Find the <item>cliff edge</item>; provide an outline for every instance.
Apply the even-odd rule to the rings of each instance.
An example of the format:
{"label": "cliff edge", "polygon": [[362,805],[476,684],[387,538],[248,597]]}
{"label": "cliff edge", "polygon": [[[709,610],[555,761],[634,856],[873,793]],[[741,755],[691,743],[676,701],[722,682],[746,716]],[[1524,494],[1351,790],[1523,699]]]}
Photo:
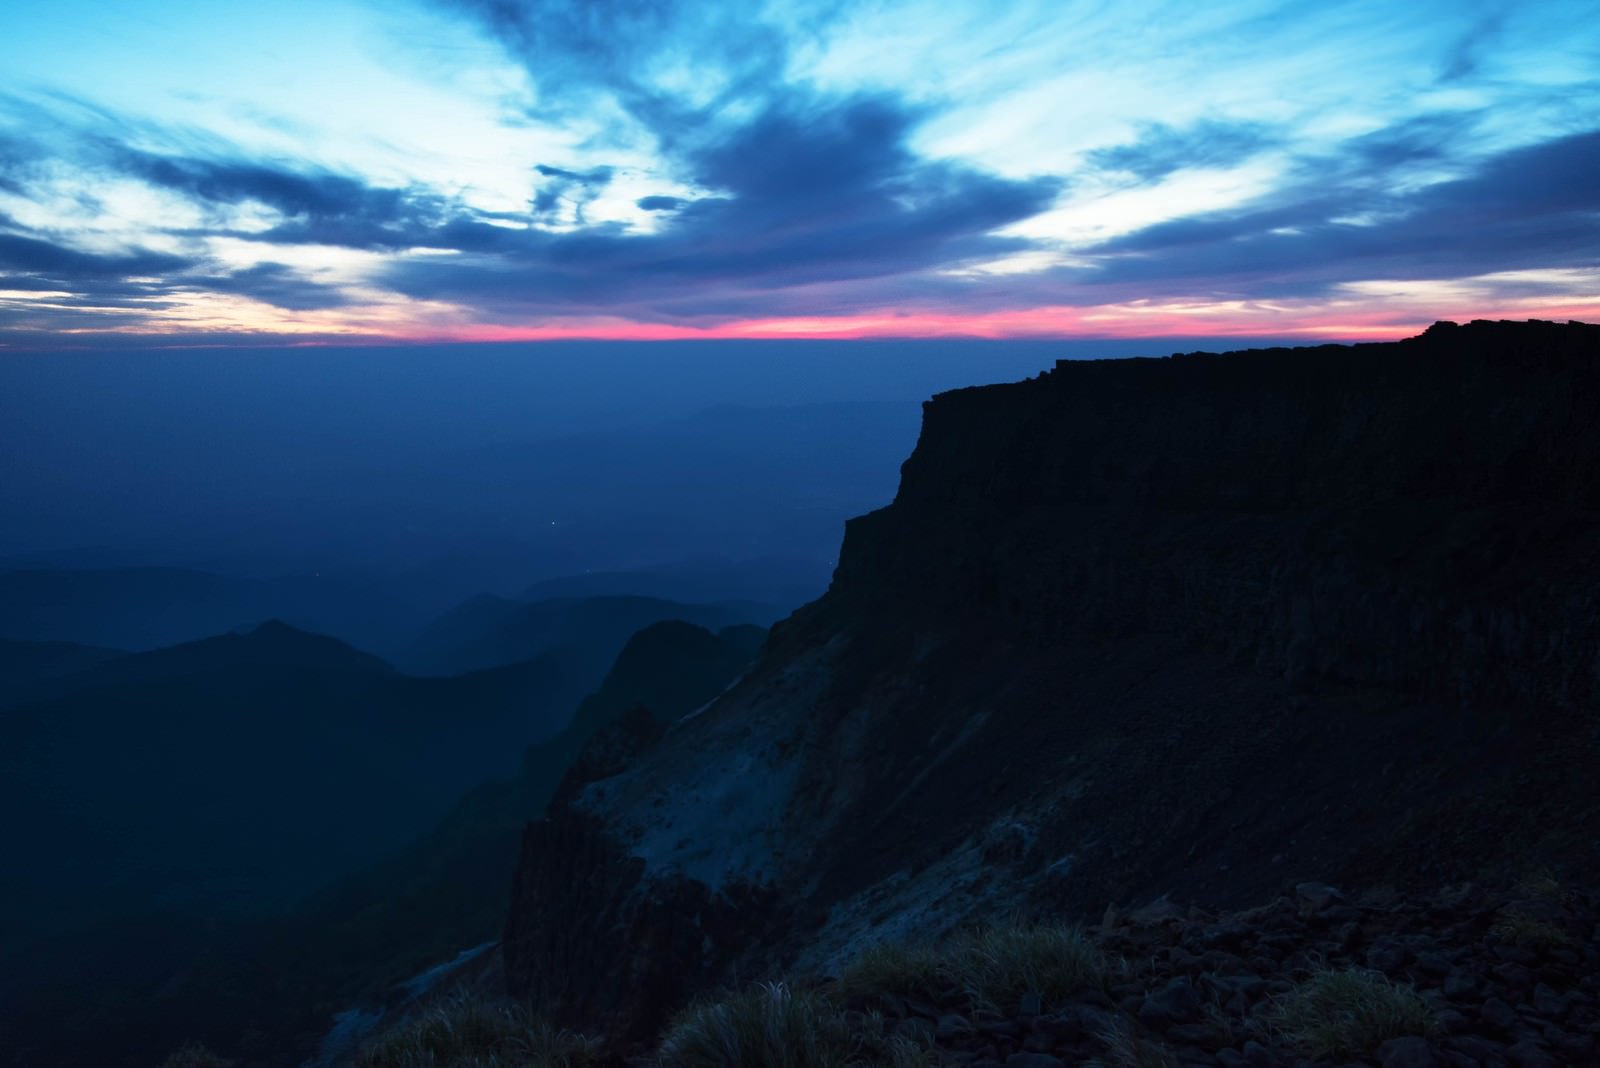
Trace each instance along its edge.
{"label": "cliff edge", "polygon": [[1060,364],[1031,381],[945,393],[926,403],[922,434],[892,505],[850,522],[831,590],[776,628],[755,668],[715,703],[643,743],[625,771],[563,788],[564,801],[527,830],[505,946],[507,982],[574,1026],[647,1039],[693,988],[785,967],[826,972],[870,938],[935,935],[972,919],[1016,911],[1094,917],[1110,903],[1166,896],[1214,908],[1237,907],[1304,880],[1431,886],[1465,878],[1513,878],[1539,867],[1594,875],[1600,730],[1593,709],[1600,672],[1600,326],[1477,322],[1439,325],[1405,342]]}

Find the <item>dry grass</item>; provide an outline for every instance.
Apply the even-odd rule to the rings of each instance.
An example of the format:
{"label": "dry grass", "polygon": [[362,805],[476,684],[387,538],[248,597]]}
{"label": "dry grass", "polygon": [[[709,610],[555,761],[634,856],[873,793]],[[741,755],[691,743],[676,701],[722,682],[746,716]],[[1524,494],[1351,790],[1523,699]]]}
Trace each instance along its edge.
{"label": "dry grass", "polygon": [[832,993],[769,982],[698,1001],[678,1016],[662,1041],[654,1063],[659,1068],[937,1068],[942,1062],[936,1049],[903,1035],[889,1033],[885,1019],[877,1013],[845,1015]]}
{"label": "dry grass", "polygon": [[922,1044],[902,1035],[879,1038],[870,1035],[865,1037],[853,1063],[880,1068],[938,1068],[943,1062],[936,1048]]}
{"label": "dry grass", "polygon": [[457,993],[380,1036],[360,1052],[355,1061],[356,1068],[578,1068],[594,1061],[592,1045],[581,1037],[551,1028],[521,1006],[487,1001]]}
{"label": "dry grass", "polygon": [[1411,986],[1394,983],[1381,973],[1356,968],[1319,971],[1270,1003],[1265,1013],[1265,1025],[1311,1058],[1342,1059],[1372,1055],[1383,1042],[1398,1037],[1433,1035],[1439,1028],[1432,1009]]}
{"label": "dry grass", "polygon": [[908,944],[884,942],[869,946],[839,975],[837,989],[844,996],[890,994],[905,997],[929,997],[951,981],[947,956],[930,943]]}
{"label": "dry grass", "polygon": [[856,1062],[858,1042],[836,1005],[821,992],[795,989],[780,983],[754,985],[711,999],[701,999],[679,1015],[663,1038],[656,1062],[662,1068],[841,1068]]}
{"label": "dry grass", "polygon": [[1560,927],[1548,921],[1539,919],[1517,909],[1502,909],[1487,933],[1491,939],[1507,944],[1535,950],[1569,947],[1574,944],[1570,935]]}
{"label": "dry grass", "polygon": [[1576,898],[1576,892],[1548,869],[1540,869],[1525,876],[1516,883],[1515,888],[1518,893],[1542,901],[1557,905],[1570,905]]}
{"label": "dry grass", "polygon": [[1026,995],[1038,995],[1044,1007],[1062,1002],[1087,988],[1106,986],[1111,966],[1105,957],[1078,927],[1055,924],[1008,923],[964,932],[939,945],[881,943],[867,948],[840,976],[836,989],[843,995],[892,995],[933,999],[942,991],[961,989],[975,1004],[1005,1012],[1017,1010]]}
{"label": "dry grass", "polygon": [[1106,1054],[1088,1063],[1090,1068],[1176,1068],[1177,1062],[1170,1049],[1156,1039],[1137,1033],[1131,1024],[1125,1021],[1108,1030],[1098,1032],[1096,1037],[1106,1046]]}
{"label": "dry grass", "polygon": [[225,1060],[201,1045],[194,1042],[183,1047],[168,1057],[160,1068],[230,1068],[233,1062]]}
{"label": "dry grass", "polygon": [[1026,994],[1038,995],[1045,1010],[1088,988],[1104,987],[1108,981],[1109,965],[1105,957],[1078,927],[1056,924],[1013,924],[975,930],[957,938],[949,949],[952,973],[974,1002],[1004,1012],[1016,1011]]}

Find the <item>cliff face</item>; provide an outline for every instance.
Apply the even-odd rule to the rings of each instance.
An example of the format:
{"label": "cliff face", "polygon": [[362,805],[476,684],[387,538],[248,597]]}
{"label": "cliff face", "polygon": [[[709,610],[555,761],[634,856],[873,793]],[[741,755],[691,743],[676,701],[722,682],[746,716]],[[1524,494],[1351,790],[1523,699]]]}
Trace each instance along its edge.
{"label": "cliff face", "polygon": [[[1403,343],[1062,364],[1033,381],[945,393],[926,404],[922,435],[892,506],[850,522],[830,592],[775,629],[760,663],[737,687],[646,749],[627,771],[587,784],[527,834],[506,953],[513,990],[551,995],[555,982],[623,989],[652,950],[631,940],[670,930],[685,987],[782,965],[825,968],[873,936],[936,932],[972,917],[1017,908],[1081,914],[1156,894],[1229,906],[1301,879],[1432,882],[1546,865],[1592,869],[1600,644],[1600,326],[1482,323],[1437,326]],[[646,1034],[674,994],[662,994],[647,1012],[620,1003],[563,1005],[567,1022]]]}

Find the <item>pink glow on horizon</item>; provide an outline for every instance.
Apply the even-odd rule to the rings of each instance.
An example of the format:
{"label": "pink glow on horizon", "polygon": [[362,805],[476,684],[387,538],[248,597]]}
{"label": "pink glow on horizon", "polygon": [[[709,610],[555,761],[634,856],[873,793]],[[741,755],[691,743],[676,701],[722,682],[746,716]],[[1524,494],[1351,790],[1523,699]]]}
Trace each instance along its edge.
{"label": "pink glow on horizon", "polygon": [[1055,306],[982,313],[889,310],[854,315],[756,318],[700,326],[630,321],[619,317],[570,318],[535,324],[471,323],[460,308],[440,304],[395,315],[395,306],[364,309],[359,315],[329,315],[263,323],[242,331],[196,328],[193,322],[176,321],[155,329],[130,326],[108,331],[60,331],[44,347],[0,339],[0,350],[94,348],[131,343],[141,348],[254,347],[357,347],[405,344],[525,342],[572,340],[659,341],[737,339],[1088,339],[1188,337],[1302,339],[1309,345],[1326,341],[1388,341],[1416,335],[1437,320],[1526,319],[1600,321],[1600,296],[1476,300],[1465,294],[1364,296],[1319,302],[1132,303],[1081,307]]}
{"label": "pink glow on horizon", "polygon": [[1385,308],[1380,301],[1377,308],[1192,305],[1180,308],[1153,306],[1052,307],[979,314],[927,312],[751,319],[700,327],[612,320],[574,321],[524,325],[475,324],[433,332],[426,330],[393,339],[420,342],[503,342],[560,340],[838,339],[843,340],[957,337],[987,339],[1112,338],[1302,336],[1309,342],[1327,339],[1395,340],[1417,334],[1437,320],[1507,319],[1600,320],[1600,298],[1556,304],[1515,304],[1493,307]]}

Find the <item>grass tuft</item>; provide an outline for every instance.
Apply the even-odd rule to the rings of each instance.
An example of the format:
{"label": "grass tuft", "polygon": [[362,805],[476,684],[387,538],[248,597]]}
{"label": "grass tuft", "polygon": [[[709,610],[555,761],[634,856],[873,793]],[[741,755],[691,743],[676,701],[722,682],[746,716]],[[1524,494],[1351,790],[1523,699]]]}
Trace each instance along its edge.
{"label": "grass tuft", "polygon": [[1132,1025],[1124,1021],[1097,1033],[1096,1037],[1106,1046],[1106,1054],[1087,1063],[1090,1068],[1177,1068],[1177,1062],[1171,1050],[1160,1042],[1148,1036],[1136,1033]]}
{"label": "grass tuft", "polygon": [[161,1068],[230,1068],[233,1062],[225,1060],[199,1043],[190,1043],[170,1055],[163,1063]]}
{"label": "grass tuft", "polygon": [[1516,892],[1535,899],[1557,905],[1571,905],[1576,899],[1576,892],[1548,869],[1544,868],[1530,873],[1519,880],[1515,886]]}
{"label": "grass tuft", "polygon": [[841,1068],[852,1063],[859,1044],[837,1006],[819,991],[797,990],[780,983],[754,985],[694,1003],[674,1020],[662,1041],[656,1062],[659,1068]]}
{"label": "grass tuft", "polygon": [[1490,938],[1499,942],[1532,950],[1539,950],[1568,947],[1574,944],[1570,935],[1556,924],[1534,917],[1514,908],[1502,909],[1488,932]]}
{"label": "grass tuft", "polygon": [[551,1028],[525,1008],[513,1004],[490,1002],[461,993],[447,998],[377,1038],[356,1056],[355,1068],[577,1068],[595,1061],[593,1045],[580,1036]]}
{"label": "grass tuft", "polygon": [[1385,1040],[1410,1036],[1427,1037],[1437,1032],[1438,1024],[1432,1009],[1410,985],[1396,984],[1380,973],[1363,969],[1352,968],[1339,970],[1320,970],[1271,1002],[1265,1012],[1265,1024],[1311,1058],[1341,1059],[1371,1056]]}
{"label": "grass tuft", "polygon": [[959,984],[975,1002],[1004,1012],[1016,1010],[1026,994],[1037,994],[1046,1009],[1086,989],[1106,986],[1110,968],[1104,955],[1077,927],[1058,924],[1010,924],[974,930],[957,938],[950,948],[951,968]]}
{"label": "grass tuft", "polygon": [[930,943],[905,944],[890,942],[880,942],[869,946],[838,976],[837,990],[844,996],[860,995],[869,996],[889,994],[904,997],[929,997],[948,985],[951,979],[947,956]]}

